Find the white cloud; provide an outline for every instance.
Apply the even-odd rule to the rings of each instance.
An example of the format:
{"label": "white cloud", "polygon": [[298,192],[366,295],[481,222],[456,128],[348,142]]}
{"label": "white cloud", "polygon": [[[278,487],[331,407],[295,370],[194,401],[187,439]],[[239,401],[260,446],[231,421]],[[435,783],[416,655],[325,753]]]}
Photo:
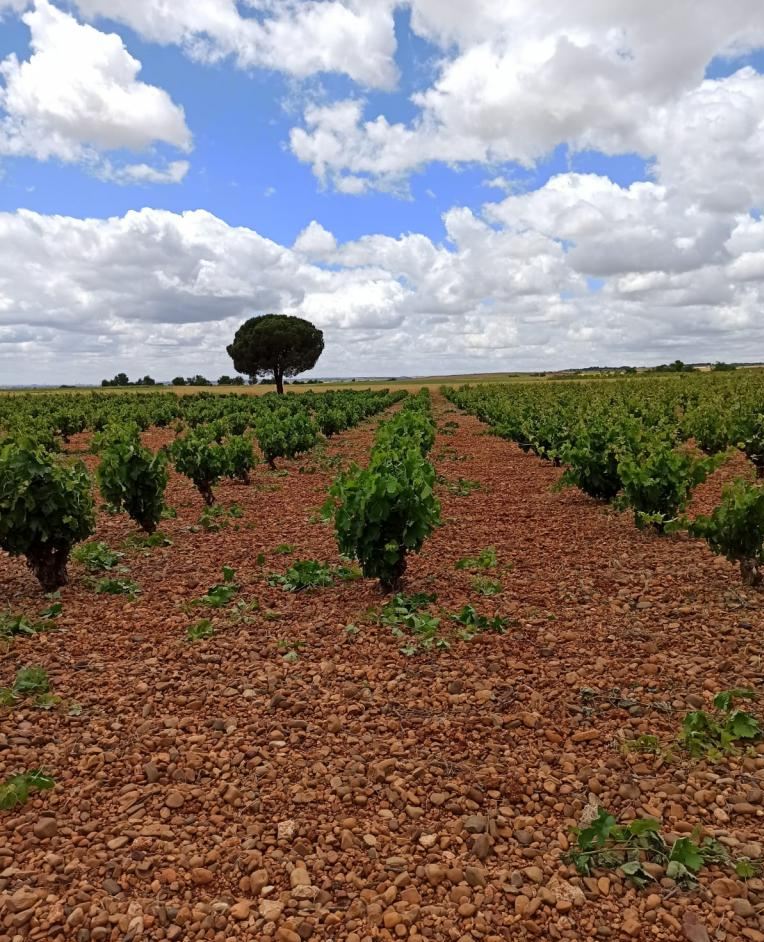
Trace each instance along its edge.
{"label": "white cloud", "polygon": [[336,240],[333,234],[313,219],[306,228],[301,231],[294,243],[293,247],[295,251],[313,257],[324,257],[332,254],[336,248]]}
{"label": "white cloud", "polygon": [[182,182],[190,168],[189,161],[172,161],[165,166],[151,166],[145,163],[131,164],[117,167],[113,167],[110,162],[104,161],[98,169],[98,176],[105,180],[121,184],[174,184]]}
{"label": "white cloud", "polygon": [[[764,45],[764,23],[759,0],[720,4],[715,0],[675,0],[671,4],[620,0],[604,5],[598,0],[503,3],[499,0],[471,0],[446,6],[435,0],[412,0],[412,28],[443,46],[446,53],[434,84],[411,97],[419,112],[411,123],[389,123],[383,114],[366,115],[364,102],[354,99],[306,109],[303,126],[292,130],[291,147],[298,159],[311,164],[316,175],[345,192],[362,191],[375,183],[389,187],[392,181],[433,161],[494,163],[512,161],[529,167],[560,144],[614,154],[636,151],[647,157],[657,155],[660,172],[673,177],[687,146],[710,132],[718,136],[712,155],[719,156],[747,141],[744,170],[750,175],[754,155],[761,154],[759,118],[762,112],[758,78],[750,69],[729,80],[704,82],[705,68],[714,57],[737,54]],[[711,155],[698,171],[715,165]],[[739,201],[743,194],[731,192],[728,198]]]}
{"label": "white cloud", "polygon": [[[302,78],[320,72],[342,72],[364,86],[390,88],[396,82],[397,70],[394,62],[395,40],[392,4],[384,0],[251,0],[238,6],[235,0],[130,0],[76,0],[78,8],[87,18],[105,17],[128,25],[145,38],[156,42],[179,44],[196,60],[212,62],[231,56],[241,68],[270,68]],[[251,10],[251,15],[241,15],[240,6]]]}
{"label": "white cloud", "polygon": [[[680,207],[660,224],[669,235],[649,257],[639,245],[640,226],[654,227],[661,202],[652,183],[609,193],[602,180],[558,177],[536,195],[504,199],[489,223],[466,208],[454,208],[444,219],[448,239],[441,245],[418,233],[394,238],[375,234],[341,245],[319,222],[308,226],[289,249],[247,228],[230,226],[206,211],[176,213],[146,209],[110,219],[73,219],[22,211],[0,214],[0,365],[6,382],[23,381],[33,361],[36,375],[52,381],[97,380],[118,370],[164,377],[195,371],[221,373],[231,368],[224,350],[239,322],[254,313],[278,310],[309,317],[327,333],[320,374],[392,374],[521,368],[705,358],[745,359],[764,342],[760,312],[764,296],[764,224],[744,215],[726,218],[726,236],[713,230],[691,245]],[[620,262],[612,262],[605,236],[615,226],[632,232],[637,248],[619,242]],[[589,291],[586,275],[608,268],[601,290]],[[565,241],[545,232],[566,231]],[[314,263],[319,258],[332,262],[329,268]],[[667,253],[673,239],[681,249]]]}
{"label": "white cloud", "polygon": [[[182,109],[163,90],[137,80],[141,64],[128,53],[120,37],[82,24],[44,0],[38,0],[33,8],[22,16],[31,33],[31,57],[22,62],[13,54],[0,64],[0,154],[85,163],[98,169],[101,152],[122,149],[145,152],[157,141],[185,150],[191,149],[191,138]],[[161,172],[146,166],[121,171],[148,180],[153,173],[164,182],[170,177],[181,178],[182,161]]]}

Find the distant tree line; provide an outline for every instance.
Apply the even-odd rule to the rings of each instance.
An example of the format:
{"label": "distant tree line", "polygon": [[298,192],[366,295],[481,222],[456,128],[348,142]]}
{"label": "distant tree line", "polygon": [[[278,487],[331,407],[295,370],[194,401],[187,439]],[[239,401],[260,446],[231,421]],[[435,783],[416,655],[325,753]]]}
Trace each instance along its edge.
{"label": "distant tree line", "polygon": [[[214,385],[227,386],[245,386],[246,380],[241,376],[231,376],[224,374],[215,383],[202,375],[198,374],[187,378],[179,376],[172,379],[170,384],[174,386],[210,386]],[[126,373],[119,373],[112,379],[105,379],[101,381],[101,387],[108,387],[153,386],[157,385],[157,381],[148,375],[131,382]]]}

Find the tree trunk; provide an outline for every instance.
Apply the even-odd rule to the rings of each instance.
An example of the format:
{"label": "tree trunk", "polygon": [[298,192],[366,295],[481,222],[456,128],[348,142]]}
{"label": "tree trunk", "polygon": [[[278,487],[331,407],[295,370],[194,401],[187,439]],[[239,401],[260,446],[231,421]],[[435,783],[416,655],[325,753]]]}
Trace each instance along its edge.
{"label": "tree trunk", "polygon": [[69,547],[63,548],[43,544],[31,548],[27,554],[27,562],[40,584],[45,593],[53,592],[66,585],[68,580],[67,565],[70,549]]}
{"label": "tree trunk", "polygon": [[762,574],[755,559],[744,559],[740,561],[740,569],[743,584],[747,586],[756,587],[760,585],[762,581]]}
{"label": "tree trunk", "polygon": [[212,506],[215,502],[214,495],[211,486],[208,482],[202,482],[197,484],[198,489],[202,495],[205,505]]}
{"label": "tree trunk", "polygon": [[283,372],[277,369],[274,373],[274,379],[276,386],[276,390],[277,394],[282,395],[284,394],[283,381]]}
{"label": "tree trunk", "polygon": [[145,518],[138,521],[140,526],[147,534],[152,535],[156,530],[156,524],[153,519]]}
{"label": "tree trunk", "polygon": [[380,584],[383,591],[387,593],[397,590],[400,586],[401,581],[407,567],[407,562],[405,552],[403,552],[388,576],[380,578]]}

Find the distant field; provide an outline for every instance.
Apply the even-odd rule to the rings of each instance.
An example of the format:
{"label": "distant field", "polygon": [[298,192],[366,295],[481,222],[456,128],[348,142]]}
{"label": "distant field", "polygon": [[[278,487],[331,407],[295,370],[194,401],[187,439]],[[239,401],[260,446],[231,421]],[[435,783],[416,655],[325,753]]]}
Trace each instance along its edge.
{"label": "distant field", "polygon": [[[548,374],[508,372],[441,375],[372,380],[285,384],[287,392],[325,391],[343,389],[359,390],[385,388],[416,391],[424,386],[432,390],[448,385],[495,383],[554,383],[567,380],[586,381],[621,379],[636,375],[658,377],[677,375],[670,373],[657,373],[640,370],[637,374],[578,372]],[[262,395],[275,391],[275,384],[259,384],[252,386],[139,386],[117,387],[83,386],[49,387],[34,389],[10,389],[0,387],[0,394],[37,393],[42,394],[56,392],[77,394],[95,392],[111,394],[128,392],[143,393],[167,391],[185,395],[201,392],[224,394]],[[738,373],[749,369],[760,370],[764,364],[750,364],[738,367]],[[698,367],[698,372],[706,372],[710,367]]]}
{"label": "distant field", "polygon": [[[425,386],[431,389],[436,389],[443,385],[471,383],[491,383],[543,381],[548,377],[529,374],[511,373],[482,373],[478,374],[457,374],[445,376],[408,377],[394,380],[375,380],[285,384],[287,392],[323,391],[343,389],[359,390],[380,388],[401,389],[415,391]],[[238,393],[246,395],[262,395],[275,391],[275,384],[259,384],[254,386],[149,386],[110,387],[92,386],[76,386],[17,389],[0,388],[0,394],[37,393],[42,394],[56,392],[78,394],[94,392],[115,394],[128,392],[145,393],[166,391],[184,395],[201,392],[220,393]]]}

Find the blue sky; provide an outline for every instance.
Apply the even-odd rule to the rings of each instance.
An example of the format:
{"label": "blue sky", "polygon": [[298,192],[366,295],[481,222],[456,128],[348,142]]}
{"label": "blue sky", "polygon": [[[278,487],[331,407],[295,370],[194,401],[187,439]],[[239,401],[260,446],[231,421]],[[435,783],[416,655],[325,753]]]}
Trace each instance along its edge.
{"label": "blue sky", "polygon": [[[668,347],[696,360],[720,348],[733,359],[758,343],[753,313],[759,300],[762,117],[763,28],[752,4],[727,12],[704,0],[689,27],[680,10],[660,30],[676,30],[673,49],[646,12],[617,0],[610,26],[623,29],[616,66],[602,61],[612,36],[590,0],[578,12],[555,0],[543,12],[525,0],[502,21],[488,0],[474,0],[444,21],[431,0],[281,0],[261,8],[224,0],[204,0],[157,27],[158,0],[0,1],[0,61],[0,206],[11,238],[51,261],[47,238],[82,241],[83,220],[117,220],[90,228],[101,245],[135,225],[144,244],[127,277],[112,263],[55,258],[56,272],[34,297],[0,269],[0,364],[18,374],[19,353],[38,349],[60,377],[91,378],[121,364],[155,370],[190,356],[197,366],[211,360],[195,325],[206,322],[214,368],[225,369],[227,359],[212,346],[240,319],[266,304],[317,319],[336,344],[323,369],[332,372],[440,371],[460,357],[466,370],[659,361]],[[217,231],[200,248],[199,226]],[[167,167],[189,163],[166,183]],[[141,265],[153,287],[144,298]],[[33,232],[23,209],[39,215]],[[246,251],[259,257],[247,275]],[[175,309],[195,309],[187,322]],[[134,59],[141,71],[124,77]]]}

